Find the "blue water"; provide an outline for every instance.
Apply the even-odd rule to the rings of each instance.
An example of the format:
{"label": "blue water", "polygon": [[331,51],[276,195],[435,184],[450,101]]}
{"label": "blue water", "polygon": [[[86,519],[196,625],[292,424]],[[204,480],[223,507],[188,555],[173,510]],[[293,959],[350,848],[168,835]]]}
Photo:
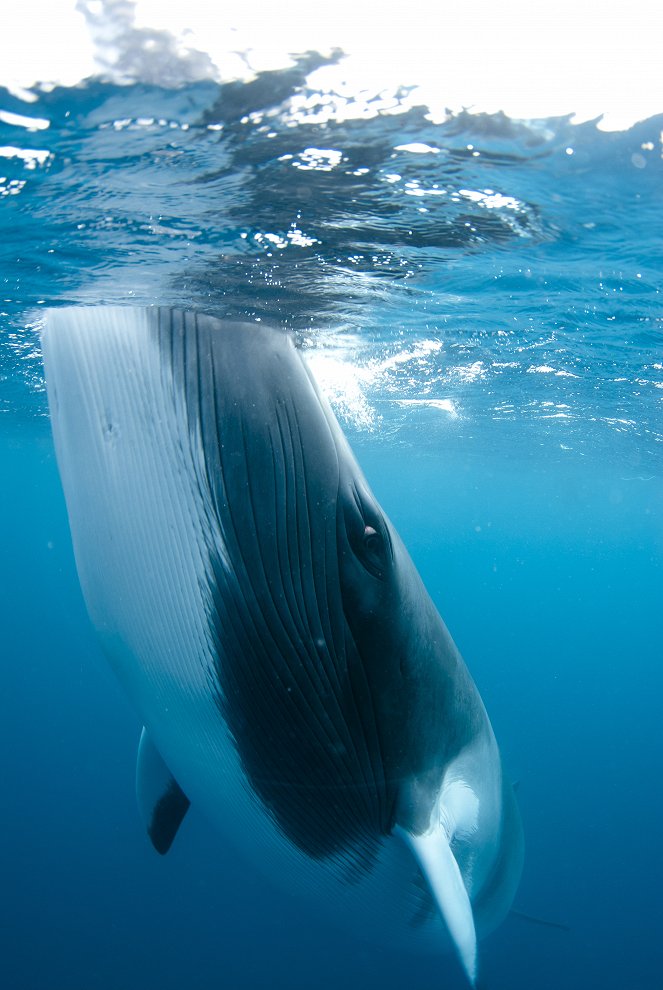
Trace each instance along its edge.
{"label": "blue water", "polygon": [[663,861],[660,599],[663,582],[663,310],[663,172],[660,116],[615,134],[564,119],[525,122],[465,114],[434,125],[422,109],[396,113],[391,98],[361,119],[331,110],[305,82],[313,61],[239,85],[193,84],[177,90],[100,83],[40,92],[30,104],[0,89],[0,110],[51,122],[35,131],[23,122],[0,127],[0,340],[0,518],[3,687],[0,696],[2,803],[0,855],[0,982],[11,990],[337,988],[464,987],[453,957],[404,956],[323,924],[312,909],[270,888],[192,811],[167,858],[155,855],[142,832],[132,789],[139,725],[102,658],[81,602],[48,423],[37,331],[42,307],[95,302],[165,303],[290,326],[307,348],[376,493],[405,540],[480,688],[518,792],[526,834],[526,865],[515,908],[566,929],[511,918],[482,945],[483,975],[489,989],[644,990],[660,985]]}

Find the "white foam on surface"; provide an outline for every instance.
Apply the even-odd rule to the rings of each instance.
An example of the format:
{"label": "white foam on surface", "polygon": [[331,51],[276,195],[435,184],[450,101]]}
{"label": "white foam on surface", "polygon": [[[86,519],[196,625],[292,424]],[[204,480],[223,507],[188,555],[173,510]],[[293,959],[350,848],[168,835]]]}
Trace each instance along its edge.
{"label": "white foam on surface", "polygon": [[656,8],[647,0],[634,0],[627,9],[613,0],[596,7],[563,0],[541,4],[511,0],[492,5],[474,0],[431,6],[428,0],[412,0],[406,11],[370,0],[359,8],[350,0],[338,0],[328,5],[311,4],[308,0],[289,0],[286,13],[278,4],[229,0],[221,6],[208,0],[69,0],[25,0],[4,13],[5,25],[0,24],[0,83],[30,98],[29,89],[39,81],[70,86],[97,72],[122,81],[137,79],[174,85],[202,78],[222,80],[250,78],[258,71],[286,67],[296,52],[343,50],[348,57],[315,73],[315,85],[330,97],[330,114],[398,111],[393,98],[399,87],[411,87],[408,104],[426,105],[433,119],[443,119],[447,111],[502,112],[519,120],[574,114],[576,123],[604,115],[600,127],[617,131],[663,111],[663,70]]}

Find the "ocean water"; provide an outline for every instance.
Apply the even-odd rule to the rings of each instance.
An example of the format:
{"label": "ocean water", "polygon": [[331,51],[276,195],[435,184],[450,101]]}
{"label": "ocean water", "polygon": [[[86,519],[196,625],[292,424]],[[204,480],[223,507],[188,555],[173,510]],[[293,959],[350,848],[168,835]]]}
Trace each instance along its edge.
{"label": "ocean water", "polygon": [[518,792],[526,836],[526,862],[514,914],[482,944],[483,979],[490,989],[649,990],[660,982],[663,863],[660,597],[663,584],[663,239],[663,114],[611,133],[564,117],[528,120],[458,111],[436,120],[403,89],[373,94],[328,92],[314,81],[326,58],[311,54],[284,68],[226,84],[207,79],[173,88],[99,81],[0,93],[0,525],[3,688],[0,697],[2,790],[0,939],[3,985],[14,990],[337,988],[465,987],[454,957],[404,955],[321,921],[311,907],[270,888],[192,809],[168,857],[157,857],[143,833],[134,798],[135,755],[140,726],[102,658],[80,596],[50,432],[39,346],[40,311],[49,306],[101,303],[166,304],[290,327],[307,354],[379,499],[405,540],[478,685]]}

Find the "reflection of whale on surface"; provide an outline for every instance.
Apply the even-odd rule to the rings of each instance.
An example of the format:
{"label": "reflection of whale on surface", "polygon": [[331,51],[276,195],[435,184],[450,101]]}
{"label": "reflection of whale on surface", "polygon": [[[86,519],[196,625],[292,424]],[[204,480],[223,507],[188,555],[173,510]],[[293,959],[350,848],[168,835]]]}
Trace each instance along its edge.
{"label": "reflection of whale on surface", "polygon": [[510,907],[523,860],[520,824],[512,789],[504,780],[497,745],[478,692],[398,535],[378,506],[333,415],[290,337],[275,330],[161,309],[95,308],[50,311],[42,338],[49,402],[79,573],[88,608],[111,662],[146,726],[138,757],[138,798],[153,844],[166,852],[190,802],[203,808],[229,842],[241,847],[262,869],[330,904],[359,932],[395,945],[414,937],[440,945],[448,931],[472,983],[476,975],[476,937],[499,923]]}

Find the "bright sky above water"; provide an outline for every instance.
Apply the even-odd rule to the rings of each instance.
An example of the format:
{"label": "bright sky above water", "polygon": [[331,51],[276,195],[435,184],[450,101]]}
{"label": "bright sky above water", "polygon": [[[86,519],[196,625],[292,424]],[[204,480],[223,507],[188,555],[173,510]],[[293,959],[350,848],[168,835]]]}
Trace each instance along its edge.
{"label": "bright sky above water", "polygon": [[[543,4],[516,0],[490,3],[465,0],[443,4],[420,0],[402,3],[344,0],[320,3],[289,0],[279,3],[245,0],[135,0],[22,0],[21,4],[4,4],[0,19],[0,84],[24,90],[39,81],[72,85],[99,70],[100,40],[114,36],[113,25],[121,24],[125,45],[132,28],[167,31],[179,40],[178,51],[193,49],[207,54],[206,73],[224,80],[250,75],[250,71],[287,65],[288,53],[339,47],[349,55],[340,66],[322,71],[318,84],[346,95],[392,91],[401,85],[418,87],[415,102],[427,104],[435,117],[442,117],[446,108],[506,113],[519,119],[575,113],[577,122],[604,115],[603,128],[622,129],[663,110],[663,59],[661,55],[660,13],[650,0],[597,3],[563,0]],[[96,38],[82,10],[97,18]],[[110,30],[99,28],[98,17],[105,14]],[[148,67],[151,53],[145,51],[145,63]]]}

